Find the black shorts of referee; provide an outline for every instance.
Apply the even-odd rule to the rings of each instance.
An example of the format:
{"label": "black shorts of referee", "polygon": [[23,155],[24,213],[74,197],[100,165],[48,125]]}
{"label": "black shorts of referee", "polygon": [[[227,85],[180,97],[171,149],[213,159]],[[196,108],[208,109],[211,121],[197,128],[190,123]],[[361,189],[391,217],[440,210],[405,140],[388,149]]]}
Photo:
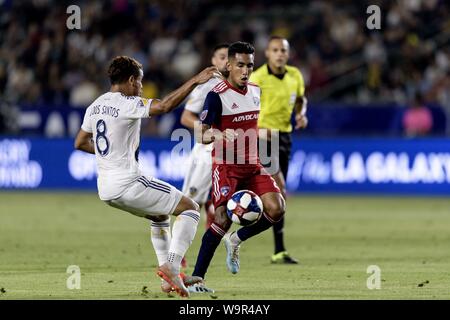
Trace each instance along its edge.
{"label": "black shorts of referee", "polygon": [[[269,168],[277,168],[274,170],[270,170],[272,175],[280,170],[282,173],[285,180],[287,179],[287,176],[289,163],[292,145],[291,133],[279,132],[279,150],[278,154],[271,149],[271,142],[260,138],[259,141],[260,151],[259,149],[261,163],[264,167]],[[261,153],[264,149],[261,144],[265,145],[267,149],[266,156]]]}

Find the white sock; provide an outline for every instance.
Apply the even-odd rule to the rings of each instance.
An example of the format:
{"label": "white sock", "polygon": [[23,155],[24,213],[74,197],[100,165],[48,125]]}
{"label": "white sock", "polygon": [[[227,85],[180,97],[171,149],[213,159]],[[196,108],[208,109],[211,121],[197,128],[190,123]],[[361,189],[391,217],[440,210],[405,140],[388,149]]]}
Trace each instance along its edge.
{"label": "white sock", "polygon": [[167,259],[171,241],[170,222],[170,216],[167,216],[167,220],[161,222],[157,222],[151,221],[151,239],[158,261],[159,266],[160,266],[167,262]]}
{"label": "white sock", "polygon": [[172,264],[172,266],[177,273],[179,273],[181,260],[185,255],[194,238],[197,228],[200,217],[199,212],[192,210],[186,210],[177,216],[172,229],[172,238],[168,255],[168,262]]}

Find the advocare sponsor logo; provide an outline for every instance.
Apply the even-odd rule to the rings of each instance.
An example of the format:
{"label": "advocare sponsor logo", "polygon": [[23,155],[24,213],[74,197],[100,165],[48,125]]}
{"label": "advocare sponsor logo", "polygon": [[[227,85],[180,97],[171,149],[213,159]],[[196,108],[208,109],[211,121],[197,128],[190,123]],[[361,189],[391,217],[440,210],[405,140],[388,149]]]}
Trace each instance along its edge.
{"label": "advocare sponsor logo", "polygon": [[0,188],[35,188],[39,186],[42,180],[43,175],[41,165],[36,161],[30,159],[30,153],[32,146],[30,141],[22,139],[4,139],[0,141]]}
{"label": "advocare sponsor logo", "polygon": [[258,119],[258,115],[256,112],[255,114],[251,114],[245,115],[235,116],[232,121],[233,122],[238,122],[245,121],[254,120]]}

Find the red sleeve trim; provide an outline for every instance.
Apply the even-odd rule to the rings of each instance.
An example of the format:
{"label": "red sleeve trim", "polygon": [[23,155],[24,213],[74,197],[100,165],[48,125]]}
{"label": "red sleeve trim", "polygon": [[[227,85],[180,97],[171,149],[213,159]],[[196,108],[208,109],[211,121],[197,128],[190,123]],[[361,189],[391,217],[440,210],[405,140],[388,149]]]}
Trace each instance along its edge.
{"label": "red sleeve trim", "polygon": [[214,89],[210,90],[216,93],[222,93],[228,89],[228,87],[226,83],[224,82],[226,81],[222,81],[220,82],[214,87],[212,88]]}

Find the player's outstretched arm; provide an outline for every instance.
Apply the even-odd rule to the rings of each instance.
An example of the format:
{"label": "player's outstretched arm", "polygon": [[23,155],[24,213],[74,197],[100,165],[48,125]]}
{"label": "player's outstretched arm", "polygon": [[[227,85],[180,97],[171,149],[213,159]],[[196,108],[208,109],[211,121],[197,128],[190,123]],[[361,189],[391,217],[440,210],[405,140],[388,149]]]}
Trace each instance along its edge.
{"label": "player's outstretched arm", "polygon": [[189,80],[180,87],[174,91],[168,94],[167,96],[160,100],[153,100],[150,107],[149,116],[156,115],[167,113],[171,111],[178,106],[195,87],[200,84],[204,83],[214,76],[221,74],[216,67],[208,67],[198,74]]}
{"label": "player's outstretched arm", "polygon": [[83,151],[88,153],[95,154],[94,143],[93,145],[92,137],[92,133],[90,133],[86,132],[81,129],[80,129],[75,140],[75,141],[74,145],[75,149]]}

